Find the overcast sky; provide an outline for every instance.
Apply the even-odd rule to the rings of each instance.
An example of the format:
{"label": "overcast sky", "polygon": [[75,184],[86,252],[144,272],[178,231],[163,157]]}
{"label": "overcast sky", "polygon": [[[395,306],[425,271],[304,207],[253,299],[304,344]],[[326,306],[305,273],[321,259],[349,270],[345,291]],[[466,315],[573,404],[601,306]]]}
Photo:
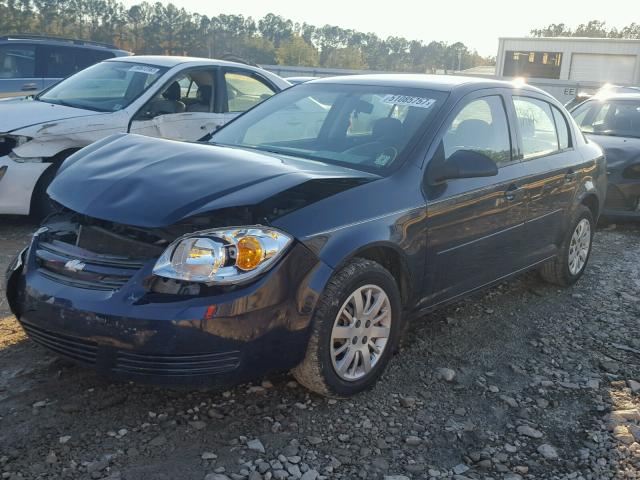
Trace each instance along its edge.
{"label": "overcast sky", "polygon": [[[301,23],[305,22],[319,26],[329,24],[377,34],[382,37],[397,36],[426,41],[441,40],[449,43],[460,41],[483,55],[496,55],[499,36],[526,36],[531,29],[545,26],[551,23],[564,23],[573,26],[595,19],[606,21],[609,27],[622,27],[640,18],[633,18],[632,12],[637,13],[637,7],[631,7],[637,0],[610,0],[604,1],[584,0],[537,0],[533,1],[479,0],[399,0],[380,2],[361,0],[243,0],[237,1],[172,0],[174,4],[190,11],[208,15],[229,14],[242,14],[257,19],[271,12]],[[123,0],[127,7],[140,2],[136,0]]]}

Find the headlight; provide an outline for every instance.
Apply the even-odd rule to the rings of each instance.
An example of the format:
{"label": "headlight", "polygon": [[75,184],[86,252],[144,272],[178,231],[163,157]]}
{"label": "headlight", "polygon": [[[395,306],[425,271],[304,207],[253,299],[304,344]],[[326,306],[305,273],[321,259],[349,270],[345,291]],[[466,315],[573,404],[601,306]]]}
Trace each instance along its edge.
{"label": "headlight", "polygon": [[14,149],[23,145],[31,140],[31,137],[20,136],[6,135],[2,135],[0,138],[0,156],[10,154]]}
{"label": "headlight", "polygon": [[198,232],[184,236],[169,245],[155,264],[153,272],[157,276],[179,280],[210,284],[226,284],[239,283],[252,279],[271,267],[284,252],[291,242],[293,238],[277,230],[257,226],[210,230]]}

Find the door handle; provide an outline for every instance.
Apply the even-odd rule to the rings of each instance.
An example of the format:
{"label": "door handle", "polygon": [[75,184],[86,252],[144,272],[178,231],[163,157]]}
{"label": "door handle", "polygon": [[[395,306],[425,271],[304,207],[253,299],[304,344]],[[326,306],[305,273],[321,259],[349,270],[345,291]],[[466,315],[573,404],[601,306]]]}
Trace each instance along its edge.
{"label": "door handle", "polygon": [[505,197],[507,201],[511,202],[516,200],[522,196],[523,190],[522,188],[515,184],[511,184],[507,189],[504,194]]}
{"label": "door handle", "polygon": [[569,170],[565,175],[565,183],[570,183],[574,182],[577,178],[577,173],[572,170]]}
{"label": "door handle", "polygon": [[31,91],[39,89],[36,83],[27,83],[22,85],[22,91]]}

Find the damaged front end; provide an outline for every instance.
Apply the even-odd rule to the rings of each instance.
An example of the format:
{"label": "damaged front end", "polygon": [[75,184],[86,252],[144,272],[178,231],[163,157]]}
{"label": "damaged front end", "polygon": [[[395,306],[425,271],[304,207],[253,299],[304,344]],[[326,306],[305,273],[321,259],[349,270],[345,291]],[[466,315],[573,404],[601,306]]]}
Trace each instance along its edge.
{"label": "damaged front end", "polygon": [[[51,217],[36,233],[29,248],[12,265],[7,288],[11,308],[31,339],[60,355],[115,377],[158,384],[187,386],[229,384],[258,377],[272,370],[286,370],[297,364],[304,354],[311,312],[319,293],[309,285],[319,275],[328,277],[328,269],[303,245],[295,242],[277,263],[250,283],[218,285],[162,277],[154,274],[154,267],[166,248],[182,236],[202,229],[204,218],[195,218],[167,228],[141,228],[93,218],[65,210]],[[217,222],[229,225],[232,218],[226,213],[208,216],[207,227]]]}

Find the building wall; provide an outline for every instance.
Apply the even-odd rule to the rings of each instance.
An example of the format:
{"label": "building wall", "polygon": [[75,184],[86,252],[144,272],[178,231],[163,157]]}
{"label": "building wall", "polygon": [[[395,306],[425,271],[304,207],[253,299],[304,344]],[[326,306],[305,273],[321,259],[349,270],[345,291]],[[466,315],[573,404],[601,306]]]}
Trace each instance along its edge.
{"label": "building wall", "polygon": [[506,52],[511,51],[559,52],[563,53],[560,75],[560,80],[569,80],[572,54],[577,53],[613,55],[632,55],[636,57],[636,63],[633,78],[633,84],[640,84],[640,40],[602,39],[574,38],[500,38],[497,59],[497,68],[498,76],[503,76]]}

